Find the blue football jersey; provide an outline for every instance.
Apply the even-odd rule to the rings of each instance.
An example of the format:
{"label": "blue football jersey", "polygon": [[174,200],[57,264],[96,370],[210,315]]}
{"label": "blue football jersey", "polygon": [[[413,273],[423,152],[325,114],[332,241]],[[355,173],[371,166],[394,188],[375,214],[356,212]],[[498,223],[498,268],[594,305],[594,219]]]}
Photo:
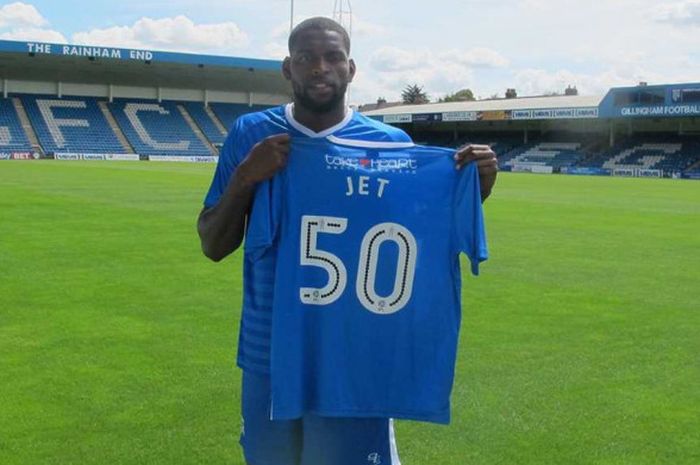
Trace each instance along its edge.
{"label": "blue football jersey", "polygon": [[330,137],[326,139],[293,139],[287,167],[269,182],[262,184],[255,195],[245,252],[254,261],[272,247],[277,251],[273,296],[271,362],[273,419],[294,419],[308,412],[323,416],[392,417],[447,423],[460,323],[460,251],[468,255],[474,275],[487,255],[477,167],[472,163],[457,171],[454,166],[454,150],[399,144],[350,141]]}
{"label": "blue football jersey", "polygon": [[[282,133],[288,133],[295,138],[321,138],[331,135],[344,138],[377,141],[411,141],[407,134],[399,129],[368,118],[362,114],[349,110],[343,120],[336,125],[321,132],[315,132],[304,126],[294,119],[292,103],[260,112],[250,113],[241,116],[237,119],[222,148],[213,181],[204,201],[205,207],[213,207],[224,193],[235,170],[255,144],[269,136]],[[243,271],[243,301],[240,325],[237,362],[240,367],[255,373],[266,374],[270,372],[270,340],[272,304],[276,251],[274,247],[268,249],[255,260],[251,260],[249,256],[244,256]]]}

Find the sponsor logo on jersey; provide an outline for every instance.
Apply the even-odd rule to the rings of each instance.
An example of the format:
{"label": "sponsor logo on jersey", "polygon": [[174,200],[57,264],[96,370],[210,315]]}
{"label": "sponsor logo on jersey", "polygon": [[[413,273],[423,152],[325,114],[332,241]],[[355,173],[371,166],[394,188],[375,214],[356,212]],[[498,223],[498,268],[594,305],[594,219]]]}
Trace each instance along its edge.
{"label": "sponsor logo on jersey", "polygon": [[414,174],[418,166],[417,160],[408,157],[398,158],[360,158],[326,154],[325,159],[327,169],[336,169],[357,171],[358,170],[385,172],[404,172]]}

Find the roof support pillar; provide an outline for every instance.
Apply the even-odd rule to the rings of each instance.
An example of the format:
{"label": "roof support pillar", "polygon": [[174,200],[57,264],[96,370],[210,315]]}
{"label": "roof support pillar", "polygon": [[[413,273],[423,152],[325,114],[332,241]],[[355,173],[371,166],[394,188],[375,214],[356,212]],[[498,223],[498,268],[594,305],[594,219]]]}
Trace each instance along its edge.
{"label": "roof support pillar", "polygon": [[162,90],[160,86],[158,86],[157,89],[157,100],[160,104],[162,101]]}
{"label": "roof support pillar", "polygon": [[252,106],[253,104],[253,94],[252,92],[248,92],[248,106]]}
{"label": "roof support pillar", "polygon": [[609,133],[609,147],[613,147],[615,144],[615,127],[614,120],[612,119],[610,120]]}
{"label": "roof support pillar", "polygon": [[114,93],[113,84],[109,84],[108,89],[108,99],[109,103],[113,103]]}
{"label": "roof support pillar", "polygon": [[57,94],[58,98],[62,98],[62,82],[58,81],[57,84]]}
{"label": "roof support pillar", "polygon": [[206,88],[203,92],[203,96],[204,104],[205,107],[208,106],[209,102],[209,94],[207,89]]}
{"label": "roof support pillar", "polygon": [[3,98],[7,98],[8,96],[8,79],[4,78],[2,82],[3,92]]}

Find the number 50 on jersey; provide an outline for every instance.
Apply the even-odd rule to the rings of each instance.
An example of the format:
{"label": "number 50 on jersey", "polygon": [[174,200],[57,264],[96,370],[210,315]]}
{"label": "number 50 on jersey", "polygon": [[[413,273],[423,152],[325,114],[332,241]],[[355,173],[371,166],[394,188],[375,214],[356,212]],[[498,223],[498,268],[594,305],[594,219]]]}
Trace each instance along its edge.
{"label": "number 50 on jersey", "polygon": [[[412,293],[418,249],[414,235],[402,225],[390,222],[384,222],[371,227],[364,235],[358,252],[359,258],[355,287],[358,300],[368,311],[378,314],[391,314],[399,311],[409,302]],[[347,229],[348,219],[339,217],[303,215],[301,221],[301,234],[300,263],[304,266],[313,266],[321,268],[327,272],[329,281],[321,288],[305,287],[300,288],[300,297],[303,304],[316,305],[328,305],[336,301],[344,292],[348,281],[347,267],[339,257],[330,252],[317,247],[318,234],[342,234]],[[378,295],[375,285],[379,251],[382,244],[388,241],[394,242],[398,248],[398,256],[393,291],[387,296]]]}

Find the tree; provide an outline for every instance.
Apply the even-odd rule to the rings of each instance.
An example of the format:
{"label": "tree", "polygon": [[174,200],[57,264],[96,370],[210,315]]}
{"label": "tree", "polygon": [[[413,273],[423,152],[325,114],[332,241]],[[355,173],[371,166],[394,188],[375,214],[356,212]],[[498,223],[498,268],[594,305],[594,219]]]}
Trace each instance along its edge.
{"label": "tree", "polygon": [[438,101],[442,102],[447,102],[470,101],[474,101],[475,99],[473,92],[469,89],[463,89],[458,91],[453,94],[448,94],[443,98]]}
{"label": "tree", "polygon": [[404,104],[421,104],[430,102],[428,95],[423,91],[423,87],[416,84],[412,85],[407,85],[405,89],[402,92],[402,99]]}
{"label": "tree", "polygon": [[572,86],[568,85],[564,92],[564,95],[569,96],[573,96],[578,95],[578,91],[576,87],[577,86]]}

